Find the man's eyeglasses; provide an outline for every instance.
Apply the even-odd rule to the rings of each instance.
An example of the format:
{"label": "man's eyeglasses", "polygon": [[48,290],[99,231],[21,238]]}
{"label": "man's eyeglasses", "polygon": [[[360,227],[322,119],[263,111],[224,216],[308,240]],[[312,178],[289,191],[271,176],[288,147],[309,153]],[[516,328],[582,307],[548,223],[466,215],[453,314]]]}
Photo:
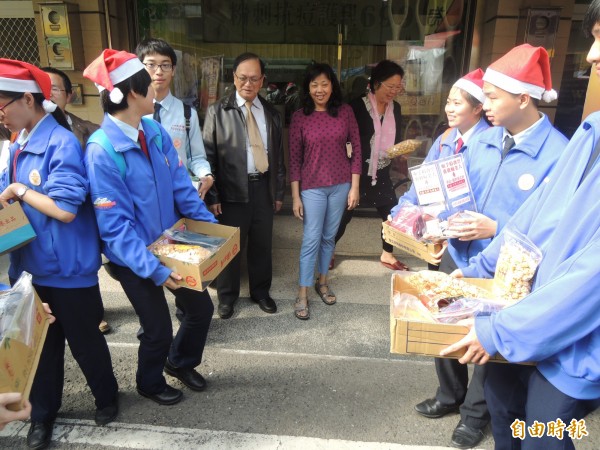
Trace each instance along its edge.
{"label": "man's eyeglasses", "polygon": [[0,113],[5,114],[5,110],[9,105],[23,97],[23,94],[19,95],[20,96],[15,97],[5,104],[1,106],[0,107]]}
{"label": "man's eyeglasses", "polygon": [[402,85],[391,85],[384,82],[381,82],[381,86],[382,85],[387,89],[391,91],[394,91],[399,92],[403,90],[404,86]]}
{"label": "man's eyeglasses", "polygon": [[164,72],[169,72],[173,69],[173,65],[168,63],[159,64],[151,63],[143,63],[148,70],[153,71],[157,70],[159,68]]}
{"label": "man's eyeglasses", "polygon": [[262,82],[263,78],[263,76],[258,77],[254,77],[238,76],[238,75],[234,73],[235,76],[242,85],[249,83],[253,85],[258,84],[256,83]]}
{"label": "man's eyeglasses", "polygon": [[51,92],[57,94],[61,92],[66,92],[66,90],[65,89],[61,89],[55,86],[52,86],[51,88]]}

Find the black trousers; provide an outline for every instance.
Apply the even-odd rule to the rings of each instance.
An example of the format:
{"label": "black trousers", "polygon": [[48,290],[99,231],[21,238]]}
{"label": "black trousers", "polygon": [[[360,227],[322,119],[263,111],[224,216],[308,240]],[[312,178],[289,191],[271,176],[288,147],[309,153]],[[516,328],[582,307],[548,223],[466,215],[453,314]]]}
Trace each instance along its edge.
{"label": "black trousers", "polygon": [[[56,320],[49,327],[30,395],[32,407],[31,419],[35,422],[46,422],[54,420],[61,406],[64,381],[64,365],[65,339],[75,360],[82,371],[94,397],[96,408],[104,408],[113,402],[118,393],[118,385],[113,372],[111,358],[105,338],[99,331],[98,326],[103,316],[103,308],[99,285],[83,288],[59,288],[33,285],[42,301],[48,303]],[[12,284],[17,280],[10,280]]]}
{"label": "black trousers", "polygon": [[[338,231],[335,237],[336,244],[341,238],[344,235],[346,227],[350,222],[353,218],[354,210],[349,210],[346,208],[343,215]],[[382,220],[382,221],[386,221],[389,214],[392,208],[396,206],[396,203],[384,205],[376,206],[376,208]],[[386,242],[381,236],[382,244],[382,249],[389,253],[393,253],[393,246]],[[380,237],[382,234],[380,231]]]}
{"label": "black trousers", "polygon": [[[535,450],[539,449],[552,450],[574,449],[573,441],[569,435],[568,428],[572,420],[579,421],[600,406],[600,399],[590,400],[578,400],[563,393],[556,388],[533,366],[512,364],[488,363],[489,369],[485,384],[485,394],[488,401],[496,450]],[[556,425],[557,419],[561,419],[565,426],[562,439],[548,435],[548,423],[553,421]],[[531,437],[529,429],[536,420],[546,425],[543,435],[539,437]],[[522,426],[512,425],[515,420],[523,421]],[[524,439],[517,438],[520,430]],[[515,429],[515,437],[512,436]]]}
{"label": "black trousers", "polygon": [[[250,296],[254,299],[261,299],[268,296],[272,281],[272,236],[274,211],[269,192],[269,182],[266,177],[256,181],[248,181],[249,203],[243,203],[221,202],[222,214],[218,217],[219,223],[240,228],[240,244],[242,249],[247,245],[247,261]],[[239,297],[240,292],[241,266],[240,257],[236,256],[217,278],[217,291],[220,304],[233,305]]]}
{"label": "black trousers", "polygon": [[170,291],[175,295],[176,306],[182,311],[181,324],[174,338],[168,303],[162,286],[157,286],[149,279],[142,279],[127,267],[109,263],[112,271],[121,284],[140,321],[144,331],[139,337],[140,341],[138,352],[138,366],[136,374],[137,387],[149,394],[161,393],[167,385],[163,373],[164,365],[167,358],[175,367],[193,368],[200,364],[214,310],[213,304],[207,291],[198,291],[182,288]]}
{"label": "black trousers", "polygon": [[[490,418],[484,393],[484,383],[487,372],[487,365],[483,366],[475,365],[470,384],[468,378],[468,366],[460,363],[456,359],[435,358],[435,365],[438,378],[440,384],[436,393],[436,398],[442,403],[448,405],[460,404],[461,421],[472,428],[483,429],[489,422]],[[445,273],[450,273],[458,267],[446,250],[441,260],[439,270]]]}

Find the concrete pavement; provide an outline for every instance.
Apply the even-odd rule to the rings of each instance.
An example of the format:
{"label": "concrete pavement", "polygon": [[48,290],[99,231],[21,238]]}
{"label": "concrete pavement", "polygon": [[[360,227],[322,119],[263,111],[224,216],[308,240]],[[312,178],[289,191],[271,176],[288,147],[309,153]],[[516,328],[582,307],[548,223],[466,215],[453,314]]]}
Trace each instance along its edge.
{"label": "concrete pavement", "polygon": [[[203,362],[198,368],[210,384],[207,391],[198,394],[184,388],[185,398],[179,405],[162,408],[135,393],[136,335],[139,324],[119,285],[101,271],[101,284],[106,310],[106,318],[115,330],[107,336],[121,393],[121,412],[116,423],[100,428],[93,426],[93,399],[78,368],[68,357],[63,404],[53,437],[53,448],[119,448],[294,449],[373,449],[438,448],[448,446],[451,433],[460,418],[455,414],[436,420],[424,419],[412,411],[415,404],[434,394],[437,383],[433,362],[430,358],[401,357],[389,353],[389,309],[390,271],[380,265],[379,219],[355,217],[338,247],[335,270],[331,273],[331,285],[338,297],[337,305],[327,306],[311,293],[311,320],[301,322],[294,317],[292,305],[298,283],[298,259],[302,228],[298,220],[288,215],[276,217],[274,244],[274,279],[271,293],[280,308],[276,315],[267,315],[249,300],[245,281],[234,317],[225,321],[214,316]],[[0,433],[0,448],[23,448],[28,425],[12,424]],[[588,434],[576,447],[582,449],[600,448],[600,420],[597,412],[586,419]],[[425,263],[399,254],[400,259],[414,269],[425,269]],[[493,449],[493,440],[488,436],[479,448]],[[177,380],[167,377],[169,383],[182,388]],[[211,295],[216,303],[216,293],[211,289]]]}

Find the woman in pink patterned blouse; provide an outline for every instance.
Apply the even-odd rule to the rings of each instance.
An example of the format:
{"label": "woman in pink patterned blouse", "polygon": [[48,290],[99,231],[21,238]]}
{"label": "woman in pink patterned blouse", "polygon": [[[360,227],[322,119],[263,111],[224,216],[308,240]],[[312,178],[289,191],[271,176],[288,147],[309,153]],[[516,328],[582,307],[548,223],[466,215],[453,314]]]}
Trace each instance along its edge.
{"label": "woman in pink patterned blouse", "polygon": [[309,318],[307,291],[313,282],[315,264],[318,260],[318,277],[314,285],[316,292],[325,304],[332,305],[338,300],[327,284],[328,266],[335,247],[335,237],[345,208],[354,209],[359,202],[359,181],[362,168],[359,130],[352,110],[348,105],[342,104],[342,95],[339,83],[330,65],[317,63],[308,67],[303,84],[303,108],[294,113],[291,120],[289,135],[290,160],[289,165],[294,215],[305,223],[300,258],[300,275],[298,296],[294,305],[296,318],[304,320]]}

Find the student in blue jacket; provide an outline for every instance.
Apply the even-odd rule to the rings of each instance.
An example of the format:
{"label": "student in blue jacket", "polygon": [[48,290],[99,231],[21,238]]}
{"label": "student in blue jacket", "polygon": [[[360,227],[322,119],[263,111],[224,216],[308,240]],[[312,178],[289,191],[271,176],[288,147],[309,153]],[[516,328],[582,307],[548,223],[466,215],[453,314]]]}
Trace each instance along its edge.
{"label": "student in blue jacket", "polygon": [[[160,263],[146,247],[182,217],[202,221],[217,222],[195,190],[167,132],[156,122],[141,117],[152,112],[154,95],[150,76],[135,55],[127,52],[107,49],[84,70],[84,76],[95,82],[100,90],[101,103],[105,116],[97,136],[91,136],[86,149],[85,164],[90,181],[90,190],[102,241],[103,253],[108,257],[110,270],[120,282],[139,319],[144,331],[140,338],[136,379],[138,393],[160,404],[171,405],[181,401],[182,392],[168,385],[163,375],[163,370],[193,390],[200,391],[206,388],[206,381],[194,368],[200,363],[214,307],[208,293],[178,287],[181,276]],[[175,295],[175,304],[183,312],[181,325],[174,338],[170,316],[163,285]]]}
{"label": "student in blue jacket", "polygon": [[[483,117],[483,104],[485,97],[482,89],[484,72],[478,68],[455,82],[449,93],[445,107],[449,128],[436,139],[430,149],[423,163],[430,162],[464,152],[468,148],[468,144],[480,133],[488,129],[489,125]],[[408,202],[414,205],[419,205],[414,185],[399,199],[398,205],[393,208],[390,213],[392,217],[396,214],[404,202]]]}
{"label": "student in blue jacket", "polygon": [[523,44],[513,49],[488,67],[483,78],[486,101],[483,106],[487,117],[494,127],[480,134],[465,153],[465,160],[472,189],[479,213],[470,213],[472,218],[458,219],[454,221],[456,228],[453,232],[458,238],[448,240],[448,256],[442,260],[440,268],[448,273],[456,268],[464,267],[470,258],[483,250],[504,226],[506,222],[523,203],[545,180],[554,167],[558,158],[566,146],[567,140],[550,122],[547,116],[538,110],[539,100],[549,102],[557,98],[556,92],[552,89],[548,55],[544,48]]}
{"label": "student in blue jacket", "polygon": [[[476,69],[457,81],[450,91],[445,108],[450,128],[436,139],[424,162],[433,161],[464,152],[480,133],[488,129],[489,125],[482,117],[485,98],[483,91],[483,70]],[[449,367],[446,359],[435,358],[436,372],[440,383],[434,398],[425,400],[415,406],[415,411],[428,418],[439,418],[451,411],[457,410],[460,403],[461,420],[453,433],[451,441],[461,443],[464,439],[461,434],[464,427],[468,426],[477,431],[469,435],[472,442],[480,440],[484,435],[478,431],[487,425],[487,410],[483,401],[482,380],[480,384],[481,388],[467,391],[468,379],[468,372]],[[397,207],[392,210],[392,216],[404,200],[416,205],[418,201],[413,185],[410,190],[402,197]],[[430,269],[437,270],[437,266],[429,265]],[[441,258],[445,248],[436,257]]]}
{"label": "student in blue jacket", "polygon": [[[491,355],[500,354],[512,363],[533,362],[537,365],[489,364],[485,393],[491,416],[496,449],[574,449],[572,438],[585,429],[584,417],[600,406],[600,310],[597,305],[600,286],[598,259],[600,247],[600,165],[597,160],[600,149],[600,113],[593,113],[583,121],[558,162],[562,170],[553,172],[545,186],[537,191],[509,221],[509,225],[527,236],[543,253],[530,294],[519,302],[489,316],[477,316],[469,334],[460,341],[444,350],[442,355],[465,348],[467,353],[458,361],[485,364]],[[502,238],[501,234],[488,248],[471,260],[469,265],[456,272],[456,276],[493,278]],[[600,72],[600,0],[593,0],[584,19],[584,29],[595,38],[587,57],[588,62],[596,64],[596,71]],[[533,437],[529,429],[536,422],[546,425],[541,437]]]}
{"label": "student in blue jacket", "polygon": [[[448,248],[440,263],[440,270],[449,273],[458,268],[466,266],[468,259],[482,251],[523,203],[548,177],[567,143],[566,138],[552,126],[547,117],[538,110],[539,100],[550,101],[556,98],[556,92],[552,90],[548,55],[545,49],[524,44],[513,49],[488,67],[483,78],[486,98],[483,108],[489,121],[495,126],[477,136],[464,154],[471,187],[479,212],[468,212],[469,217],[452,221],[456,226],[452,231],[458,238],[448,239]],[[483,389],[486,368],[476,368],[467,390],[468,371],[466,367],[451,359],[438,359],[436,365],[440,386],[436,399],[426,400],[416,407],[425,415],[440,417],[454,410],[461,404],[461,421],[455,430],[452,440],[453,446],[465,448],[476,445],[484,436],[483,431],[489,420]]]}
{"label": "student in blue jacket", "polygon": [[49,99],[51,94],[51,82],[48,75],[36,67],[20,61],[0,59],[0,123],[14,132],[20,132],[16,141],[10,148],[9,167],[2,173],[0,203],[5,206],[12,201],[20,201],[24,211],[37,236],[33,241],[11,253],[9,275],[12,285],[25,270],[32,274],[34,287],[40,298],[49,305],[57,319],[48,331],[31,391],[32,417],[26,443],[32,448],[45,448],[51,440],[53,424],[61,405],[63,391],[65,339],[68,343],[72,354],[80,367],[94,396],[97,409],[95,417],[97,425],[104,425],[115,419],[118,413],[118,385],[113,373],[110,354],[105,340],[97,325],[104,314],[97,275],[100,265],[100,250],[93,210],[88,199],[88,182],[84,168],[82,150],[76,138],[70,130],[63,114]]}

